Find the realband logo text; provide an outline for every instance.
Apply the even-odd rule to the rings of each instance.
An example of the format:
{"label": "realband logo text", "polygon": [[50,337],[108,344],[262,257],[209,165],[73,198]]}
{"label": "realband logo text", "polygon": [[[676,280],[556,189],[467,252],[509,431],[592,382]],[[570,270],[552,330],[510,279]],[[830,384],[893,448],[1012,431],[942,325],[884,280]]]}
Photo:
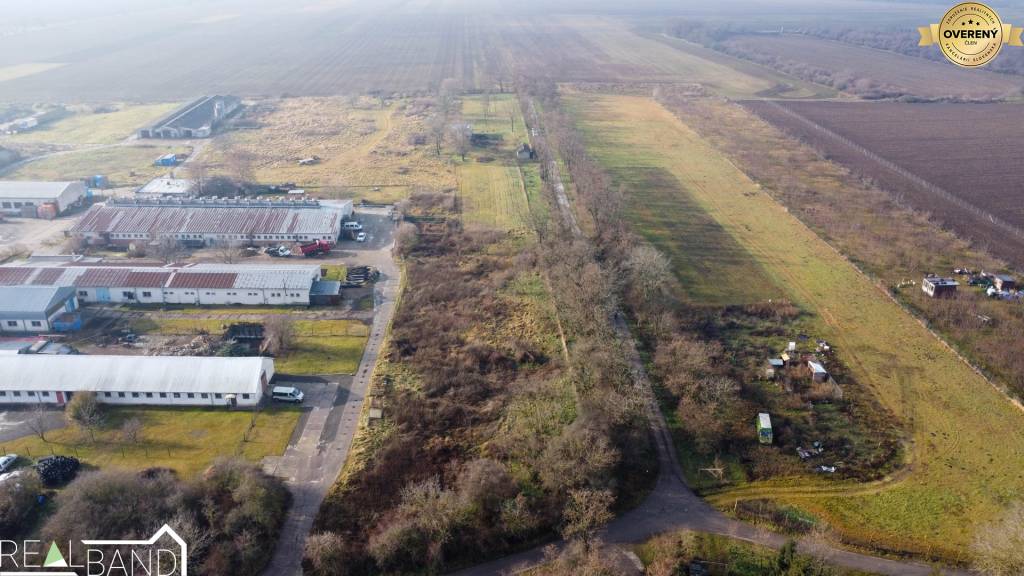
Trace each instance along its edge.
{"label": "realband logo text", "polygon": [[0,576],[187,576],[187,543],[168,526],[165,525],[147,540],[81,540],[82,546],[77,553],[85,556],[73,558],[70,543],[67,558],[60,550],[56,544],[51,542],[48,547],[42,542],[37,540],[13,541],[0,539]]}

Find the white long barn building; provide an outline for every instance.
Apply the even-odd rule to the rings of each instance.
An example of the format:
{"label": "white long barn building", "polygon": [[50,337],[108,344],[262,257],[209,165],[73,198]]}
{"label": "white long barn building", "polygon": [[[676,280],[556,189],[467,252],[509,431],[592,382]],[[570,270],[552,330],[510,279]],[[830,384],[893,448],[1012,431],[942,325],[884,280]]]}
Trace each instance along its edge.
{"label": "white long barn building", "polygon": [[72,286],[79,301],[85,303],[177,304],[197,305],[310,305],[310,292],[321,279],[322,270],[318,264],[289,265],[201,264],[154,266],[127,266],[70,260],[62,262],[29,262],[0,266],[0,286]]}
{"label": "white long barn building", "polygon": [[94,391],[101,403],[128,405],[231,406],[257,406],[274,376],[274,360],[261,357],[118,356],[19,354],[0,356],[0,404],[41,404],[64,405],[78,392]]}

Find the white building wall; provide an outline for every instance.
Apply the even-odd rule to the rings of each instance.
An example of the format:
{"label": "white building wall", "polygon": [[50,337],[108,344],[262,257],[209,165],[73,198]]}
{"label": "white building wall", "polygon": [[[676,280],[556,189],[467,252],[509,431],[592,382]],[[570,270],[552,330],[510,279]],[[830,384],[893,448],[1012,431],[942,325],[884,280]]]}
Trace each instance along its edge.
{"label": "white building wall", "polygon": [[[202,398],[204,393],[164,393],[163,398],[159,392],[104,392],[97,393],[97,399],[102,403],[114,405],[195,406],[225,407],[230,403],[223,393],[219,399],[212,393],[206,393],[206,398]],[[58,396],[55,390],[26,390],[16,391],[0,391],[0,405],[7,404],[58,404]],[[258,393],[247,392],[249,399],[244,398],[242,393],[236,394],[236,405],[240,407],[255,407],[262,397],[262,390]],[[67,403],[66,393],[63,401]]]}
{"label": "white building wall", "polygon": [[144,304],[159,304],[164,302],[164,290],[161,288],[136,288],[134,290],[137,302]]}
{"label": "white building wall", "polygon": [[[44,319],[5,319],[0,321],[0,332],[11,333],[41,333],[49,331],[50,327],[49,322]],[[34,322],[39,325],[33,325]]]}
{"label": "white building wall", "polygon": [[77,182],[68,186],[57,199],[58,212],[63,212],[71,205],[77,202],[85,197],[87,190],[84,184],[85,183]]}

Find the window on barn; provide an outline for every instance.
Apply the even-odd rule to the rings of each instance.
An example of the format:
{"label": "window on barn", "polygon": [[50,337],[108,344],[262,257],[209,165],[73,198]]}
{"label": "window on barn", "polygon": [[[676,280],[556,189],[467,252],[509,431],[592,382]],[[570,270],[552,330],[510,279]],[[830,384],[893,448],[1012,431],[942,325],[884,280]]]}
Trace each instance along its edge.
{"label": "window on barn", "polygon": [[124,398],[126,397],[126,393],[124,392],[118,392],[118,397],[120,398]]}
{"label": "window on barn", "polygon": [[146,398],[151,398],[153,397],[153,393],[149,392],[146,392],[145,394]]}
{"label": "window on barn", "polygon": [[41,396],[46,398],[50,397],[50,392],[48,391],[44,391],[40,392],[40,394]]}
{"label": "window on barn", "polygon": [[195,398],[195,394],[193,393],[188,393],[187,396],[190,400],[191,399]]}
{"label": "window on barn", "polygon": [[110,398],[111,396],[112,398],[112,393],[108,391],[103,393],[104,397]]}
{"label": "window on barn", "polygon": [[201,393],[201,398],[206,399],[210,396],[209,395],[208,393]]}
{"label": "window on barn", "polygon": [[133,392],[131,393],[133,398],[139,398],[140,396],[138,392]]}
{"label": "window on barn", "polygon": [[159,397],[162,398],[167,398],[167,394],[165,393],[159,393]]}
{"label": "window on barn", "polygon": [[78,296],[82,296],[83,297],[88,296],[88,292],[84,290],[80,290],[79,292],[78,290]]}
{"label": "window on barn", "polygon": [[243,393],[242,396],[242,398],[246,400],[250,399],[250,394],[247,393]]}
{"label": "window on barn", "polygon": [[142,292],[143,297],[147,297],[147,298],[152,296],[152,293],[148,291],[143,291],[145,292]]}
{"label": "window on barn", "polygon": [[34,327],[39,327],[42,325],[40,321],[32,321],[31,324]]}
{"label": "window on barn", "polygon": [[179,393],[173,393],[173,398],[177,398],[176,399],[181,397],[181,394]]}
{"label": "window on barn", "polygon": [[7,395],[6,391],[0,391],[0,397],[5,397]]}
{"label": "window on barn", "polygon": [[222,398],[222,394],[220,393],[215,393],[214,396],[215,399],[220,399]]}
{"label": "window on barn", "polygon": [[17,326],[17,322],[15,321],[9,321],[8,320],[7,325],[11,327],[15,327]]}
{"label": "window on barn", "polygon": [[15,397],[19,397],[21,396],[21,392],[19,391],[13,391],[12,395]]}

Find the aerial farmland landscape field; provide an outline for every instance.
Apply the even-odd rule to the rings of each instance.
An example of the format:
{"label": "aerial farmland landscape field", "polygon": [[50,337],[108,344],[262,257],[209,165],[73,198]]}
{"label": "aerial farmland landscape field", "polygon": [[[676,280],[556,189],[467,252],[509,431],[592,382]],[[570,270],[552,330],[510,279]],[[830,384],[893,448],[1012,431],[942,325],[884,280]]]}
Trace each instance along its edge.
{"label": "aerial farmland landscape field", "polygon": [[[951,6],[905,0],[667,2],[439,0],[191,0],[180,4],[147,0],[10,0],[0,10],[0,573],[120,574],[115,552],[131,551],[136,574],[335,576],[441,574],[806,576],[1024,574],[1024,178],[1021,166],[1024,52],[1016,40],[1024,9],[1018,2],[960,5],[955,27],[942,17]],[[983,66],[958,66],[953,53],[983,43],[995,57]]]}

